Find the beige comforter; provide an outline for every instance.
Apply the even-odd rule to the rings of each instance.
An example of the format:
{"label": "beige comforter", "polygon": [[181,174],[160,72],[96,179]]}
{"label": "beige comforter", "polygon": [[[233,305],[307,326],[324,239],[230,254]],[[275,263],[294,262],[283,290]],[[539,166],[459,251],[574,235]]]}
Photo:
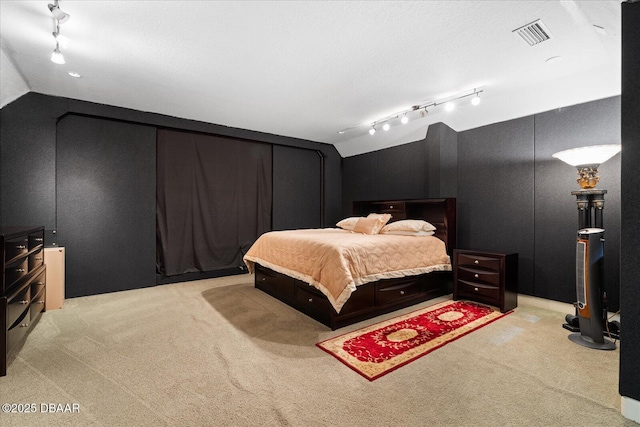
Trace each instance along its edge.
{"label": "beige comforter", "polygon": [[259,237],[244,257],[244,261],[250,272],[254,273],[254,262],[263,266],[313,285],[325,294],[338,313],[357,285],[388,278],[394,278],[421,274],[433,271],[451,271],[451,265],[444,242],[433,236],[367,235],[334,228],[293,230],[269,232]]}

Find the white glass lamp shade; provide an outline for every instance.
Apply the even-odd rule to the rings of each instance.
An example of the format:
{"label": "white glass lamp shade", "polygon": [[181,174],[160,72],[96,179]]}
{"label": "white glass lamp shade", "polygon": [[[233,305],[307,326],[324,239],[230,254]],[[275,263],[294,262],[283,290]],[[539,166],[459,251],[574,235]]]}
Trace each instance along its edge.
{"label": "white glass lamp shade", "polygon": [[599,181],[598,170],[600,165],[605,162],[622,150],[620,144],[608,144],[604,145],[589,146],[566,150],[553,154],[552,157],[557,158],[568,164],[576,167],[578,172],[578,177],[577,181],[581,188],[585,190],[591,189],[595,187]]}
{"label": "white glass lamp shade", "polygon": [[572,166],[593,165],[600,165],[621,151],[621,144],[608,144],[606,145],[599,145],[576,148],[562,151],[553,154],[552,157],[559,159]]}

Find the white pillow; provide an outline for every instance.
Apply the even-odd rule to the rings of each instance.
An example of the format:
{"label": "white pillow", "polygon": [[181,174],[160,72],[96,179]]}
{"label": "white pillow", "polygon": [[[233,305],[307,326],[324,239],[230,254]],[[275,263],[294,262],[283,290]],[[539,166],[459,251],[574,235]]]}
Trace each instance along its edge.
{"label": "white pillow", "polygon": [[336,224],[337,227],[341,228],[346,230],[353,231],[357,222],[361,217],[350,217],[343,219],[337,223]]}
{"label": "white pillow", "polygon": [[414,232],[426,232],[435,231],[436,227],[429,223],[423,220],[400,220],[391,223],[384,226],[380,233],[383,234],[388,234],[391,232],[399,232],[399,231],[416,233]]}

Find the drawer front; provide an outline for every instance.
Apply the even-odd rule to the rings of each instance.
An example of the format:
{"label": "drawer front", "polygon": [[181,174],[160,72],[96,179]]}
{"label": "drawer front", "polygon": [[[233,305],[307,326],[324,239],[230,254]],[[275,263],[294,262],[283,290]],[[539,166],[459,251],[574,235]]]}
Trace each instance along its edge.
{"label": "drawer front", "polygon": [[[325,314],[328,309],[333,309],[330,303],[326,297],[313,288],[305,284],[306,285],[296,286],[296,301],[301,304],[307,307]],[[301,286],[307,286],[308,288],[304,288]]]}
{"label": "drawer front", "polygon": [[30,302],[31,288],[28,286],[22,290],[8,300],[7,305],[7,327],[12,326],[15,321],[28,309]]}
{"label": "drawer front", "polygon": [[28,236],[28,240],[29,250],[30,250],[37,247],[37,246],[44,245],[44,233],[42,230],[37,232],[33,233]]}
{"label": "drawer front", "polygon": [[255,276],[256,286],[267,292],[276,293],[293,298],[294,296],[294,279],[284,275],[260,267],[256,269]]}
{"label": "drawer front", "polygon": [[423,293],[423,288],[421,280],[416,278],[408,278],[407,280],[388,282],[382,282],[378,285],[376,295],[376,305],[383,305],[392,304],[397,301],[401,301],[410,297]]}
{"label": "drawer front", "polygon": [[32,324],[41,314],[44,310],[45,306],[45,291],[43,288],[40,293],[33,297],[30,306],[30,320]]}
{"label": "drawer front", "polygon": [[500,271],[500,258],[484,256],[482,255],[467,254],[457,253],[457,266],[472,266],[490,270],[495,271]]}
{"label": "drawer front", "polygon": [[479,283],[470,282],[463,280],[457,280],[456,286],[457,296],[460,298],[468,298],[481,300],[494,305],[499,305],[500,292],[498,287],[488,285]]}
{"label": "drawer front", "polygon": [[6,268],[5,273],[5,289],[9,289],[15,282],[27,274],[28,270],[28,260],[26,257],[21,263],[15,264],[10,267]]}
{"label": "drawer front", "polygon": [[7,351],[9,351],[13,348],[19,343],[29,330],[30,322],[30,314],[28,308],[23,314],[15,325],[7,331]]}
{"label": "drawer front", "polygon": [[498,286],[500,285],[500,276],[499,272],[490,271],[477,269],[466,267],[458,267],[457,271],[457,275],[458,279],[464,280],[472,282],[482,282],[493,285]]}
{"label": "drawer front", "polygon": [[36,277],[31,283],[31,295],[38,295],[41,291],[45,287],[46,281],[45,282],[46,272],[44,271]]}
{"label": "drawer front", "polygon": [[25,237],[22,238],[13,239],[5,242],[5,262],[8,262],[14,258],[20,255],[28,253],[28,239]]}
{"label": "drawer front", "polygon": [[44,264],[44,251],[45,250],[41,249],[40,250],[36,252],[29,255],[28,264],[29,271],[31,271],[35,269]]}
{"label": "drawer front", "polygon": [[364,310],[369,310],[374,307],[375,297],[375,286],[358,286],[343,306],[340,313],[355,313]]}

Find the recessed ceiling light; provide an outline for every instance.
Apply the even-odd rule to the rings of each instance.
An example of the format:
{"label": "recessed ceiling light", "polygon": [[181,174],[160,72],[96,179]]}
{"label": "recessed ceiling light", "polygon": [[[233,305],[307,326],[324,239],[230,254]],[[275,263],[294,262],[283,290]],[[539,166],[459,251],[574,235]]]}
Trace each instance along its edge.
{"label": "recessed ceiling light", "polygon": [[68,72],[68,75],[74,78],[80,78],[82,77],[79,73],[75,72]]}
{"label": "recessed ceiling light", "polygon": [[560,56],[555,56],[548,58],[545,62],[548,64],[556,63],[561,61],[562,59],[562,57]]}

